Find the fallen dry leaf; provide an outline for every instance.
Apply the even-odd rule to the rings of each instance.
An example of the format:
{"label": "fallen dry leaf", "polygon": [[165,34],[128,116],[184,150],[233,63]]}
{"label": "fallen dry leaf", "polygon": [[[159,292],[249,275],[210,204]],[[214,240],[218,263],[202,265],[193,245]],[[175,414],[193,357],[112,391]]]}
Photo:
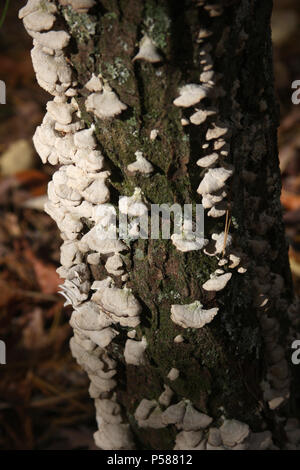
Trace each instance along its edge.
{"label": "fallen dry leaf", "polygon": [[38,258],[27,245],[24,252],[26,258],[30,261],[32,265],[34,270],[40,287],[43,293],[48,294],[52,294],[57,293],[61,280],[59,276],[56,272],[56,268],[54,265],[45,262]]}

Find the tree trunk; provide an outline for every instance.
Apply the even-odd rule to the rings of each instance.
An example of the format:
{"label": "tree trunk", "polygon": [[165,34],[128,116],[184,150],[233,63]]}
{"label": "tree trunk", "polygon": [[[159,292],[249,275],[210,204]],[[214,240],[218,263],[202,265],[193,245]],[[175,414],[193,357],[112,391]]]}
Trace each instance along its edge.
{"label": "tree trunk", "polygon": [[[92,301],[111,322],[117,335],[105,347],[74,320],[75,336],[72,347],[73,353],[92,379],[91,395],[96,401],[99,430],[95,442],[103,448],[173,449],[248,448],[291,448],[298,443],[298,423],[288,418],[296,417],[296,395],[291,396],[290,345],[296,337],[291,282],[280,202],[280,176],[277,151],[278,108],[274,95],[270,22],[272,1],[228,0],[212,5],[206,0],[143,0],[102,0],[97,2],[60,0],[57,4],[55,30],[66,30],[72,37],[63,52],[78,84],[70,82],[86,129],[94,122],[97,145],[111,174],[109,178],[110,202],[117,206],[119,196],[133,196],[142,204],[199,204],[214,200],[205,210],[205,237],[210,243],[203,248],[183,251],[171,240],[149,239],[126,240],[126,249],[120,253],[125,267],[122,276],[107,267],[113,252],[100,253],[100,258],[90,256],[96,249],[85,238],[97,222],[93,217],[74,216],[72,203],[68,210],[81,224],[71,235],[58,223],[65,243],[78,243],[73,262],[65,264],[60,273],[73,283],[75,270],[86,269],[78,288],[83,297],[72,302],[77,312]],[[130,303],[139,302],[138,324],[120,323],[116,312],[105,304],[103,297],[110,299],[127,288]],[[174,306],[190,305],[190,317],[203,314],[203,309],[214,312],[214,318],[204,325],[176,319]],[[112,91],[127,108],[104,113],[104,103],[99,107],[90,99],[91,91],[99,96]],[[126,168],[136,160],[135,152],[140,152],[153,167],[150,176]],[[116,370],[115,382],[104,390],[97,380],[101,366],[103,371]],[[58,154],[58,163],[78,168],[78,162],[72,155],[64,159]],[[208,288],[206,283],[214,273],[219,285],[224,280],[224,289]],[[94,72],[100,90],[86,85]],[[58,88],[59,79],[51,93],[62,95],[67,91]],[[115,284],[93,284],[110,276]],[[132,359],[131,346],[145,352]],[[89,363],[91,358],[99,360],[97,372]],[[78,10],[79,3],[92,4],[90,9]],[[221,183],[213,169],[226,173]],[[61,207],[57,189],[55,194],[54,206]],[[212,175],[212,186],[204,190],[208,176]],[[56,128],[56,139],[63,138],[68,129],[59,133]],[[207,161],[197,162],[207,155],[212,163],[205,167]],[[105,413],[110,406],[115,407],[109,419]],[[38,78],[42,74],[34,62]],[[54,48],[57,58],[62,51]],[[223,192],[220,203],[215,198]]]}

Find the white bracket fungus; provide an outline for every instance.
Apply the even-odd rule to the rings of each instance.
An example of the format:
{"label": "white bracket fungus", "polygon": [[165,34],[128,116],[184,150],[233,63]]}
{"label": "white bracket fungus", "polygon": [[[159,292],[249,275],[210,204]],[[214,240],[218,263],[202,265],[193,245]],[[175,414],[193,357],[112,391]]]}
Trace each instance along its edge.
{"label": "white bracket fungus", "polygon": [[210,194],[224,188],[226,180],[232,176],[234,170],[221,167],[217,168],[209,169],[202,180],[197,190],[198,193],[202,195],[206,194]]}
{"label": "white bracket fungus", "polygon": [[180,96],[173,101],[174,105],[181,107],[189,107],[194,105],[200,102],[200,101],[208,96],[209,90],[207,87],[200,85],[194,83],[185,85],[179,89]]}
{"label": "white bracket fungus", "polygon": [[210,279],[203,284],[202,286],[204,290],[209,291],[219,291],[223,290],[231,278],[232,277],[232,273],[227,273],[220,275],[212,274]]}
{"label": "white bracket fungus", "polygon": [[175,381],[179,376],[179,370],[175,368],[172,368],[169,372],[167,376],[168,379],[172,381]]}
{"label": "white bracket fungus", "polygon": [[162,422],[167,425],[172,424],[181,424],[183,420],[185,412],[186,406],[184,399],[176,404],[170,406],[163,412],[162,417]]}
{"label": "white bracket fungus", "polygon": [[109,314],[113,314],[118,317],[138,317],[141,311],[141,305],[129,289],[125,288],[121,289],[114,286],[111,278],[108,278],[102,281],[95,281],[92,285],[92,289],[96,290],[96,293],[92,295],[92,300],[100,305],[103,310]]}
{"label": "white bracket fungus", "polygon": [[152,141],[156,140],[157,136],[158,138],[159,131],[156,129],[152,129],[150,133],[150,140]]}
{"label": "white bracket fungus", "polygon": [[135,151],[136,161],[132,163],[127,166],[128,171],[134,174],[136,173],[140,173],[146,176],[148,176],[152,173],[154,169],[151,163],[144,157],[142,152],[140,151]]}
{"label": "white bracket fungus", "polygon": [[103,84],[100,78],[98,77],[94,74],[92,74],[92,76],[85,85],[85,88],[90,91],[93,92],[101,92],[103,89]]}
{"label": "white bracket fungus", "polygon": [[123,265],[123,261],[120,255],[119,254],[115,254],[113,255],[108,257],[107,262],[106,260],[105,268],[107,272],[115,276],[119,276],[123,274],[124,272]]}
{"label": "white bracket fungus", "polygon": [[206,140],[218,139],[228,133],[228,129],[226,126],[222,125],[217,126],[216,124],[213,124],[213,128],[208,129],[207,133],[206,134]]}
{"label": "white bracket fungus", "polygon": [[94,435],[96,445],[101,449],[106,450],[129,450],[134,448],[132,436],[130,430],[129,424],[115,424],[103,423],[98,431]]}
{"label": "white bracket fungus", "polygon": [[[69,45],[70,35],[65,31],[51,30],[56,20],[57,7],[53,1],[30,0],[18,13],[33,41],[32,60],[38,83],[55,98],[47,104],[47,112],[34,137],[34,144],[43,162],[61,166],[55,173],[48,189],[49,200],[45,209],[56,221],[62,235],[61,266],[57,271],[65,280],[60,289],[74,309],[70,322],[75,334],[70,342],[72,354],[87,373],[91,381],[89,392],[96,405],[98,430],[95,434],[96,445],[105,450],[133,449],[134,445],[129,425],[124,422],[121,408],[116,401],[116,363],[105,350],[119,333],[113,326],[128,328],[124,353],[125,363],[137,366],[143,364],[147,342],[144,336],[139,342],[135,328],[139,324],[142,307],[130,289],[116,287],[110,277],[92,284],[90,266],[103,262],[108,273],[114,276],[121,276],[122,286],[128,280],[128,273],[124,273],[122,256],[118,253],[128,250],[128,246],[112,235],[111,228],[114,224],[115,214],[104,205],[111,196],[106,184],[109,176],[103,155],[97,148],[94,125],[86,129],[74,97],[80,92],[64,50]],[[138,426],[158,429],[174,424],[180,431],[176,438],[175,449],[183,449],[261,448],[273,446],[269,432],[251,434],[248,425],[234,420],[225,422],[220,429],[208,428],[212,419],[194,408],[188,400],[182,400],[170,406],[174,394],[169,385],[164,385],[164,390],[157,400],[142,400],[135,413]],[[210,123],[203,148],[209,154],[199,159],[197,164],[207,170],[198,188],[205,209],[210,209],[208,215],[219,216],[225,212],[226,182],[233,174],[233,168],[225,164],[218,168],[210,168],[229,155],[230,147],[227,141],[231,134],[226,124]],[[221,96],[222,90],[214,86],[218,78],[214,73],[211,43],[200,50],[201,83],[189,83],[179,88],[179,96],[173,101],[174,105],[186,108],[196,106],[189,119],[183,116],[182,124],[201,124],[218,113],[216,108],[198,109],[197,104],[205,98]],[[282,349],[276,343],[280,325],[262,317],[262,329],[264,334],[269,367],[263,395],[272,409],[278,407],[287,396],[289,379]],[[102,78],[93,74],[84,87],[90,93],[85,102],[86,109],[100,119],[111,119],[128,108]],[[220,254],[232,244],[232,234],[213,234],[211,243],[207,246],[207,240],[194,238],[191,227],[183,227],[183,236],[172,236],[172,243],[183,252],[206,247],[203,252],[211,256]],[[171,320],[183,328],[200,328],[212,321],[218,312],[218,307],[205,310],[199,300],[187,305],[171,305]],[[120,199],[120,212],[131,217],[132,230],[136,229],[135,218],[148,214],[147,204],[140,188],[135,188],[134,195]],[[138,53],[133,60],[144,60],[152,63],[161,62],[162,58],[151,38],[144,34]],[[127,166],[128,172],[148,175],[154,171],[152,164],[137,150],[136,161]],[[219,290],[225,287],[232,274],[217,270],[202,287],[207,290]],[[93,0],[59,0],[59,5],[72,7],[77,13],[85,13],[97,3]],[[223,9],[217,5],[208,5],[199,0],[211,17],[220,15]],[[240,264],[239,256],[227,252],[225,262],[230,261],[229,268],[233,269]],[[212,35],[211,31],[200,29],[197,41],[202,42]],[[178,378],[180,372],[174,366],[166,376],[172,382]],[[158,135],[158,129],[151,129],[150,140],[154,141]],[[298,439],[293,428],[288,428],[292,440]],[[178,344],[184,340],[181,334],[173,339]],[[254,240],[253,250],[263,250]],[[271,222],[265,218],[261,223],[263,231],[263,225]],[[82,236],[82,229],[88,225],[88,231]],[[277,277],[274,282],[275,287],[281,283]],[[274,279],[270,278],[268,292]],[[167,407],[163,412],[160,406]],[[91,297],[91,290],[96,291]]]}
{"label": "white bracket fungus", "polygon": [[213,419],[207,415],[203,413],[200,412],[194,408],[190,402],[187,403],[185,414],[182,423],[182,427],[184,431],[198,431],[200,428],[201,430],[206,428],[212,423]]}
{"label": "white bracket fungus", "polygon": [[199,125],[205,122],[208,117],[216,114],[216,111],[214,110],[202,109],[203,110],[198,110],[190,116],[190,121],[195,125]]}
{"label": "white bracket fungus", "polygon": [[207,245],[208,241],[202,237],[197,237],[193,231],[189,230],[183,230],[181,234],[172,234],[171,237],[172,242],[176,248],[180,251],[185,252],[200,250],[205,246]]}
{"label": "white bracket fungus", "polygon": [[[202,450],[202,448],[199,448],[202,443],[203,436],[203,432],[201,431],[191,431],[189,432],[185,431],[181,431],[181,432],[177,434],[175,444],[174,450]],[[206,447],[203,447],[203,451],[204,449]]]}
{"label": "white bracket fungus", "polygon": [[162,57],[159,53],[155,45],[152,40],[148,35],[144,35],[140,42],[140,45],[139,50],[135,57],[134,56],[133,61],[140,60],[144,60],[151,63],[157,63],[162,61]]}
{"label": "white bracket fungus", "polygon": [[204,310],[202,304],[198,301],[196,301],[191,304],[183,305],[171,305],[171,318],[173,322],[185,328],[202,328],[206,324],[211,322],[218,312],[219,308],[213,308],[208,310]]}
{"label": "white bracket fungus", "polygon": [[140,188],[135,188],[133,196],[128,197],[124,196],[119,199],[119,210],[124,214],[126,214],[131,217],[139,217],[144,215],[148,213],[148,209],[143,201],[142,192]]}
{"label": "white bracket fungus", "polygon": [[233,447],[238,444],[242,443],[248,436],[250,432],[249,426],[246,424],[236,420],[226,420],[220,428],[221,437],[224,445],[229,447]]}
{"label": "white bracket fungus", "polygon": [[174,342],[178,344],[179,343],[185,342],[184,341],[184,339],[182,335],[178,335],[174,338]]}
{"label": "white bracket fungus", "polygon": [[108,85],[104,85],[102,92],[98,92],[90,94],[86,100],[85,105],[88,112],[92,112],[97,118],[104,119],[111,118],[119,114],[123,111],[127,109],[127,105],[126,105],[120,101],[117,95]]}
{"label": "white bracket fungus", "polygon": [[166,407],[168,407],[169,406],[171,401],[174,394],[174,393],[168,385],[164,385],[164,390],[160,396],[159,395],[158,401],[160,404]]}
{"label": "white bracket fungus", "polygon": [[197,161],[197,165],[203,168],[206,168],[211,166],[218,161],[219,155],[215,152],[211,154],[201,158]]}
{"label": "white bracket fungus", "polygon": [[131,340],[133,339],[127,339],[125,346],[124,355],[126,363],[129,364],[137,366],[143,364],[144,364],[144,353],[146,349],[147,345],[147,342],[145,337],[143,337],[141,341]]}

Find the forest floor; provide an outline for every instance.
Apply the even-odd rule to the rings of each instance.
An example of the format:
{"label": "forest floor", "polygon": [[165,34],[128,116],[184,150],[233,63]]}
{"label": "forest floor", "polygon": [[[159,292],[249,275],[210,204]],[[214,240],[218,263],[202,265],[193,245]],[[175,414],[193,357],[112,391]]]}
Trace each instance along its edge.
{"label": "forest floor", "polygon": [[[64,301],[57,293],[60,280],[56,272],[59,262],[59,248],[61,240],[54,222],[42,210],[47,184],[54,169],[41,163],[33,148],[31,139],[37,125],[41,122],[49,96],[36,85],[30,57],[31,41],[17,17],[17,6],[12,3],[0,33],[0,63],[1,79],[7,84],[7,105],[0,107],[0,339],[5,341],[7,348],[7,365],[0,368],[0,449],[94,449],[92,434],[95,429],[93,404],[87,393],[88,382],[86,376],[71,357],[68,345],[71,329],[68,323],[72,310],[63,307]],[[276,87],[281,109],[281,125],[279,131],[279,152],[282,175],[282,203],[287,236],[290,243],[290,261],[296,290],[300,296],[300,105],[296,106],[291,103],[291,83],[300,78],[300,8],[298,0],[276,0],[273,21],[273,33]]]}

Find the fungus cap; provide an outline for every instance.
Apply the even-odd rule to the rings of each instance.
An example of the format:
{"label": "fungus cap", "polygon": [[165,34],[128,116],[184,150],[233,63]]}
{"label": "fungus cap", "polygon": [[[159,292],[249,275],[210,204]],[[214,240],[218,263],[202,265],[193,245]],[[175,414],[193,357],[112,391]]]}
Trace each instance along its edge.
{"label": "fungus cap", "polygon": [[185,328],[202,328],[206,324],[211,322],[218,312],[219,308],[213,308],[208,310],[204,310],[202,304],[198,301],[193,302],[195,303],[184,305],[171,305],[171,318],[173,322]]}
{"label": "fungus cap", "polygon": [[179,90],[179,97],[173,101],[174,105],[182,107],[189,107],[196,104],[208,96],[209,89],[207,87],[197,84],[192,83],[183,86]]}
{"label": "fungus cap", "polygon": [[140,43],[139,51],[133,59],[133,61],[138,60],[144,60],[147,62],[153,63],[157,63],[162,61],[162,57],[159,53],[157,49],[157,48],[152,40],[149,36],[145,34],[141,40]]}

